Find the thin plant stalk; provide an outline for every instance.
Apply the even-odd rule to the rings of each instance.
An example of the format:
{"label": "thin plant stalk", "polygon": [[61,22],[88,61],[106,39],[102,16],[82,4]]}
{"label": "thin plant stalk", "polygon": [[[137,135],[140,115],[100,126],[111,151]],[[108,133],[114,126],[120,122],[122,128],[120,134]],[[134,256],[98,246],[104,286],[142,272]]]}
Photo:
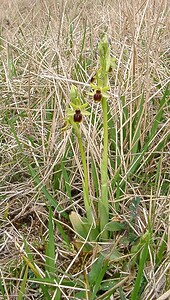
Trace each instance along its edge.
{"label": "thin plant stalk", "polygon": [[87,218],[89,222],[89,224],[92,224],[93,221],[91,208],[89,196],[89,179],[86,160],[82,139],[80,130],[79,125],[78,125],[73,122],[72,125],[74,129],[78,140],[79,148],[80,151],[83,168],[84,176],[84,180],[82,186],[83,184],[84,202],[85,208],[87,216]]}
{"label": "thin plant stalk", "polygon": [[100,66],[97,77],[97,89],[101,90],[102,96],[101,105],[102,103],[103,121],[104,138],[103,141],[103,149],[101,167],[101,198],[99,201],[99,208],[100,230],[102,239],[108,239],[108,230],[104,229],[109,220],[109,214],[108,191],[108,118],[107,113],[108,109],[107,100],[108,95],[107,95],[103,92],[109,90],[108,83],[109,85],[108,74],[109,70],[111,66],[110,46],[106,35],[101,41],[99,45],[99,58]]}
{"label": "thin plant stalk", "polygon": [[[100,230],[103,231],[102,234],[102,238],[104,239],[108,239],[108,231],[103,229],[108,222],[109,218],[108,193],[108,126],[107,107],[107,100],[104,96],[102,99],[103,123],[104,136],[103,145],[103,150],[101,168],[101,199],[99,203],[100,226]],[[104,85],[107,86],[108,84],[108,78],[107,73],[105,76]]]}

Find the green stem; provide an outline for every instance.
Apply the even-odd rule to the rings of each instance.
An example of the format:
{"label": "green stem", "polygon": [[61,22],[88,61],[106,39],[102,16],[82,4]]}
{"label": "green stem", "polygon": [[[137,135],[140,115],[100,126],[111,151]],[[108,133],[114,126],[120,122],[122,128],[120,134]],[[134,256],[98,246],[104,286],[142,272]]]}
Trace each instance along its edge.
{"label": "green stem", "polygon": [[[99,201],[99,205],[100,225],[100,230],[103,231],[102,234],[102,239],[108,239],[108,231],[103,229],[108,222],[109,220],[109,215],[108,196],[108,126],[107,107],[107,99],[103,97],[102,100],[103,120],[104,137],[103,146],[103,151],[101,167],[101,200]],[[108,76],[106,73],[104,80],[104,85],[108,87]]]}
{"label": "green stem", "polygon": [[72,125],[74,129],[77,136],[81,158],[83,167],[84,175],[83,188],[84,198],[84,202],[87,218],[89,222],[89,224],[92,224],[93,220],[92,216],[92,212],[90,203],[89,194],[89,181],[87,167],[85,154],[80,130],[79,125],[73,122]]}

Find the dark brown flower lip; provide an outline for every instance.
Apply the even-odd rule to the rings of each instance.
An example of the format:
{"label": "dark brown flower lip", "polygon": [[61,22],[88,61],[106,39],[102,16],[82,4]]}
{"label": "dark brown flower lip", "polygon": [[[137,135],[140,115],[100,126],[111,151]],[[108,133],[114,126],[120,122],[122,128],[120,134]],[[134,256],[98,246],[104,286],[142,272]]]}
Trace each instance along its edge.
{"label": "dark brown flower lip", "polygon": [[94,101],[99,102],[101,101],[102,97],[101,91],[97,90],[93,97],[94,99]]}
{"label": "dark brown flower lip", "polygon": [[82,121],[82,114],[80,110],[81,109],[77,109],[76,111],[75,109],[75,113],[73,117],[74,121],[74,122],[79,123]]}

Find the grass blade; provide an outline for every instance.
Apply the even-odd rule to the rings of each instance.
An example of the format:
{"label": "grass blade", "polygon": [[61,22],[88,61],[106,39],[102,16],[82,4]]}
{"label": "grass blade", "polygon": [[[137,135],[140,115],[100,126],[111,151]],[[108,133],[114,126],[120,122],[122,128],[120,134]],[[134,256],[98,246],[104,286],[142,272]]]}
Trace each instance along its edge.
{"label": "grass blade", "polygon": [[61,177],[62,172],[60,168],[61,166],[60,164],[56,164],[54,167],[54,174],[53,183],[54,191],[60,190],[59,189]]}
{"label": "grass blade", "polygon": [[[52,210],[50,206],[49,211],[49,236],[47,245],[46,250],[46,261],[45,268],[50,277],[52,277],[56,281],[58,282],[57,270],[55,262],[55,247],[54,230],[52,216]],[[56,300],[60,300],[60,291],[57,287],[57,292],[54,299]]]}
{"label": "grass blade", "polygon": [[5,300],[5,293],[2,281],[2,279],[0,276],[0,288],[1,294],[3,298],[3,300]]}
{"label": "grass blade", "polygon": [[141,135],[141,122],[143,115],[144,98],[144,94],[143,93],[140,103],[140,107],[138,112],[136,116],[135,114],[134,120],[132,124],[132,135],[133,137],[132,142],[132,146],[131,153],[134,154],[138,153],[139,151],[139,142]]}
{"label": "grass blade", "polygon": [[62,174],[63,174],[64,181],[67,194],[70,199],[71,204],[72,203],[71,188],[69,181],[69,177],[63,161],[61,161]]}
{"label": "grass blade", "polygon": [[21,284],[21,287],[17,300],[22,300],[22,298],[23,298],[26,287],[27,280],[28,276],[28,265],[27,265],[25,270],[23,280]]}
{"label": "grass blade", "polygon": [[49,211],[49,235],[48,242],[46,248],[46,271],[53,274],[56,273],[55,260],[55,246],[54,233],[52,217],[52,210],[50,206]]}
{"label": "grass blade", "polygon": [[94,187],[95,191],[95,195],[98,199],[99,195],[99,186],[97,173],[96,169],[96,165],[92,157],[92,172]]}
{"label": "grass blade", "polygon": [[55,220],[56,225],[61,235],[62,235],[63,240],[63,242],[64,240],[67,245],[70,251],[71,249],[71,247],[69,239],[63,228],[58,220]]}
{"label": "grass blade", "polygon": [[143,272],[144,268],[148,255],[149,250],[148,249],[149,244],[149,240],[147,240],[142,251],[140,258],[138,272],[134,287],[133,292],[132,292],[130,300],[134,300],[139,299],[138,296],[139,291],[141,282],[143,277]]}

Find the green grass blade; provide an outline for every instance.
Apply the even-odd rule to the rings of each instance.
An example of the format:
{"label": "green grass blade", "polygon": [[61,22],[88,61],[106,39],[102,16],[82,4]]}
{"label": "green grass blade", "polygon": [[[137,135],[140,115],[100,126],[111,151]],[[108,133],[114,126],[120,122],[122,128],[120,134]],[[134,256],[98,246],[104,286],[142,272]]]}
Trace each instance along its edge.
{"label": "green grass blade", "polygon": [[[118,134],[116,130],[115,125],[115,124],[113,120],[113,118],[110,112],[108,114],[108,124],[109,132],[108,130],[109,135],[109,139],[111,143],[110,144],[110,149],[114,151],[116,153],[117,153],[119,146],[120,148],[120,142],[119,144],[117,136]],[[117,165],[119,166],[121,164],[121,160],[119,155],[117,155]]]}
{"label": "green grass blade", "polygon": [[[55,244],[53,220],[52,219],[53,216],[51,206],[49,209],[49,236],[47,245],[46,250],[46,259],[45,268],[50,277],[54,278],[57,282],[58,280],[56,263],[55,262]],[[57,292],[55,297],[54,300],[60,300],[60,291],[61,290],[57,289]]]}
{"label": "green grass blade", "polygon": [[55,191],[59,190],[60,182],[62,173],[61,166],[60,164],[56,164],[54,167],[54,172],[53,183],[54,191]]}
{"label": "green grass blade", "polygon": [[55,245],[54,232],[53,225],[52,214],[52,210],[50,206],[49,211],[49,235],[48,242],[46,248],[46,263],[45,267],[47,272],[54,274],[56,273],[55,260]]}
{"label": "green grass blade", "polygon": [[120,287],[119,290],[120,300],[126,300],[126,298],[123,291],[122,287]]}
{"label": "green grass blade", "polygon": [[69,239],[62,226],[58,220],[54,220],[59,231],[63,239],[63,242],[64,240],[67,246],[68,246],[69,250],[71,250],[70,240]]}
{"label": "green grass blade", "polygon": [[26,289],[26,285],[28,276],[28,265],[26,265],[26,266],[23,279],[22,281],[20,290],[17,300],[22,300],[23,297]]}
{"label": "green grass blade", "polygon": [[10,45],[8,43],[7,52],[8,54],[7,59],[8,75],[11,80],[12,78],[17,76],[17,71],[14,61],[12,51],[13,50],[12,47],[8,46]]}
{"label": "green grass blade", "polygon": [[132,292],[130,300],[134,300],[139,299],[138,296],[139,291],[141,282],[143,277],[143,273],[145,265],[148,255],[149,249],[148,251],[149,241],[146,241],[146,242],[142,251],[140,258],[138,272],[134,287],[133,291]]}
{"label": "green grass blade", "polygon": [[2,279],[0,276],[0,288],[1,294],[3,298],[3,300],[7,299],[5,297],[5,293],[2,281]]}
{"label": "green grass blade", "polygon": [[25,251],[27,255],[28,260],[33,263],[33,257],[30,250],[28,245],[25,239],[24,238],[24,243]]}
{"label": "green grass blade", "polygon": [[95,161],[94,161],[92,157],[92,172],[94,187],[95,191],[95,195],[98,199],[99,195],[99,186],[97,173]]}
{"label": "green grass blade", "polygon": [[158,267],[161,263],[163,259],[166,252],[165,253],[167,246],[167,242],[168,236],[169,235],[165,234],[163,241],[162,241],[160,246],[157,252],[156,257],[156,267]]}
{"label": "green grass blade", "polygon": [[139,111],[138,112],[136,116],[135,114],[134,121],[132,123],[132,135],[133,137],[132,142],[132,146],[131,153],[134,154],[138,153],[139,151],[139,142],[141,135],[141,120],[143,115],[144,99],[144,94],[143,94],[141,99]]}
{"label": "green grass blade", "polygon": [[63,174],[64,181],[67,194],[70,199],[71,204],[72,203],[71,188],[69,181],[69,177],[63,161],[61,161],[62,174]]}
{"label": "green grass blade", "polygon": [[126,121],[129,119],[129,114],[126,103],[125,98],[125,96],[122,96],[121,98],[123,113],[122,118],[123,134],[123,140],[125,140],[127,136],[127,131],[128,125],[130,128],[129,124],[130,123]]}
{"label": "green grass blade", "polygon": [[[159,193],[161,181],[162,173],[162,169],[161,171],[162,166],[162,162],[163,154],[161,153],[159,160],[157,164],[157,168],[156,172],[155,179],[154,189],[157,195]],[[162,147],[163,148],[165,147],[167,140],[165,139],[163,144]]]}

